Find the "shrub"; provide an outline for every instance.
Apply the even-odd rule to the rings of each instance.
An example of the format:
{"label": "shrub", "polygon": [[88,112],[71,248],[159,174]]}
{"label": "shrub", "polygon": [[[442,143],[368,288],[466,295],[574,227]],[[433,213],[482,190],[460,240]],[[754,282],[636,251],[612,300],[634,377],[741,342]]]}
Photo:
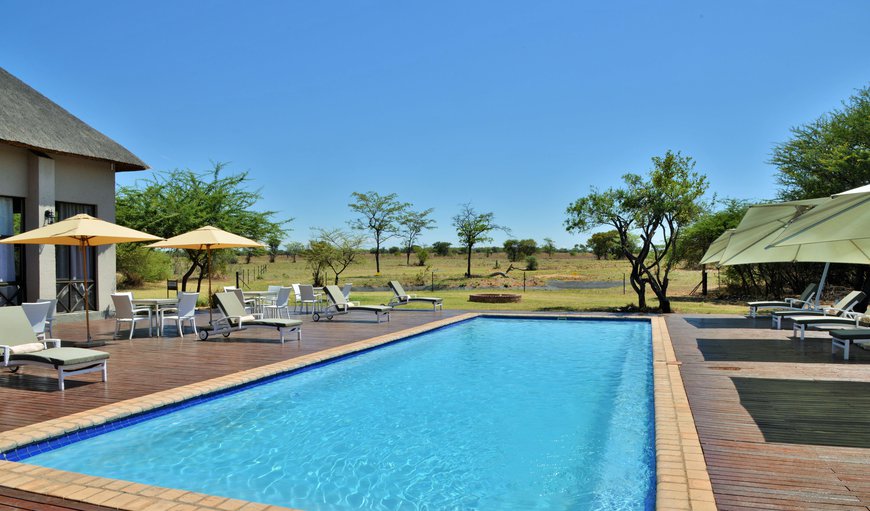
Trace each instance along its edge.
{"label": "shrub", "polygon": [[428,250],[420,247],[416,247],[415,252],[418,259],[418,266],[424,266],[430,255]]}
{"label": "shrub", "polygon": [[534,256],[528,256],[526,259],[526,270],[533,271],[538,269],[538,262],[536,257]]}
{"label": "shrub", "polygon": [[128,288],[141,286],[144,282],[164,280],[171,276],[171,259],[167,253],[150,249],[138,244],[118,244],[116,250],[116,270],[122,277],[122,282],[118,282]]}

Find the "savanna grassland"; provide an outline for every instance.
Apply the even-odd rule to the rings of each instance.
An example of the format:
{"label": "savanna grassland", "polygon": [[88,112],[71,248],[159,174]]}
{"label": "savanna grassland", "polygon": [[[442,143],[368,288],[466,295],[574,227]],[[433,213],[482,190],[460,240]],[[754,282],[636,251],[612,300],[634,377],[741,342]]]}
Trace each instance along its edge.
{"label": "savanna grassland", "polygon": [[[542,254],[537,255],[538,271],[524,271],[525,263],[509,263],[504,253],[474,254],[472,261],[473,278],[464,278],[466,259],[464,254],[430,257],[424,266],[416,265],[417,259],[412,255],[409,267],[403,254],[381,254],[381,274],[375,272],[374,254],[359,254],[357,263],[350,266],[340,275],[339,284],[353,283],[352,299],[367,304],[387,303],[391,294],[386,285],[389,280],[400,280],[409,292],[444,297],[444,308],[473,310],[570,311],[616,311],[636,302],[636,295],[628,283],[623,294],[623,279],[630,269],[625,260],[597,260],[590,254],[555,253],[552,257]],[[229,264],[213,277],[213,291],[221,290],[223,285],[236,285],[236,271],[250,278],[242,287],[246,290],[264,290],[270,285],[286,285],[312,282],[311,271],[301,256],[294,263],[291,257],[279,256],[275,263],[268,263],[268,257],[254,257],[250,264]],[[746,307],[740,303],[728,303],[715,300],[716,272],[709,272],[710,296],[704,301],[698,291],[691,293],[701,280],[701,271],[677,269],[671,272],[669,295],[673,297],[673,307],[676,312],[691,313],[743,313]],[[496,304],[470,302],[467,297],[473,292],[507,292],[523,294],[520,303]],[[133,292],[142,297],[166,296],[165,281],[144,284]],[[547,285],[552,281],[580,282],[584,289],[556,289]],[[647,301],[654,308],[657,304],[652,292],[647,290]],[[188,291],[196,290],[196,278],[188,282]],[[515,267],[505,277],[493,273],[507,271],[511,264]],[[334,273],[328,272],[327,283],[334,283]],[[202,294],[206,292],[206,283],[203,279]],[[176,264],[179,272],[184,265]],[[258,269],[266,269],[258,276]]]}

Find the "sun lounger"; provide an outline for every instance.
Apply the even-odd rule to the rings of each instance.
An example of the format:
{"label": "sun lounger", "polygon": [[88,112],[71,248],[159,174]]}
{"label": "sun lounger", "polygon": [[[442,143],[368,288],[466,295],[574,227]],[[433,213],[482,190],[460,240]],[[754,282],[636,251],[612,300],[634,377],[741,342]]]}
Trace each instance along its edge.
{"label": "sun lounger", "polygon": [[812,328],[824,330],[856,328],[860,318],[864,315],[861,313],[846,312],[838,316],[811,315],[803,316],[794,316],[790,318],[793,322],[793,335],[797,336],[800,331],[800,340],[803,341],[805,337],[805,332],[807,328]]}
{"label": "sun lounger", "polygon": [[434,311],[442,308],[443,299],[434,297],[424,297],[413,295],[406,293],[401,284],[397,281],[390,281],[389,286],[393,292],[394,296],[387,305],[392,306],[404,305],[413,302],[422,302],[431,304]]}
{"label": "sun lounger", "polygon": [[347,301],[338,286],[334,285],[325,286],[325,291],[330,303],[322,312],[314,312],[313,317],[313,321],[319,321],[320,317],[324,316],[330,321],[334,316],[346,314],[357,311],[370,312],[374,312],[379,324],[382,316],[386,316],[388,323],[390,320],[390,312],[393,307],[381,305],[372,306],[364,305],[356,305]]}
{"label": "sun lounger", "polygon": [[[278,318],[263,319],[261,314],[251,314],[246,311],[244,306],[237,296],[235,292],[215,293],[215,299],[222,317],[215,321],[211,330],[211,334],[220,334],[227,338],[231,332],[243,330],[249,327],[262,327],[275,329],[279,332],[281,343],[285,343],[285,335],[293,331],[297,332],[297,341],[301,344],[301,321],[297,320]],[[207,340],[209,333],[209,329],[199,329],[199,336],[200,340]]]}
{"label": "sun lounger", "polygon": [[757,317],[758,311],[762,309],[779,310],[785,309],[790,310],[805,310],[812,309],[812,300],[815,294],[817,287],[815,283],[810,283],[801,294],[799,298],[788,298],[778,301],[762,301],[748,302],[749,312],[749,316],[753,318]]}
{"label": "sun lounger", "polygon": [[855,344],[864,347],[870,347],[870,328],[856,328],[854,329],[842,329],[831,332],[832,342],[832,353],[834,348],[842,348],[844,361],[849,359],[850,349],[850,344]]}
{"label": "sun lounger", "polygon": [[[3,359],[2,365],[15,371],[21,366],[29,365],[48,368],[57,370],[59,390],[63,391],[65,387],[64,381],[66,377],[91,372],[102,371],[102,382],[107,381],[107,361],[110,355],[104,352],[90,349],[67,347],[60,347],[61,343],[60,339],[50,339],[38,340],[22,307],[9,307],[0,307],[0,347]],[[48,348],[49,343],[56,347]]]}
{"label": "sun lounger", "polygon": [[778,311],[773,311],[771,316],[772,326],[777,329],[781,329],[782,321],[785,318],[789,318],[799,316],[842,316],[844,313],[849,312],[865,298],[865,294],[860,291],[852,291],[833,306],[816,310],[800,310]]}

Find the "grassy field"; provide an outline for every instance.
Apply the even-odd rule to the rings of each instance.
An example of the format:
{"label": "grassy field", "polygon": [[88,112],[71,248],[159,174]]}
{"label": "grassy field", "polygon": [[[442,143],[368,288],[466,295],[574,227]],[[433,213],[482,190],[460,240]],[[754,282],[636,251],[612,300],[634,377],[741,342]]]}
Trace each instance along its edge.
{"label": "grassy field", "polygon": [[[625,261],[597,260],[590,254],[570,255],[562,252],[549,257],[545,254],[538,254],[539,270],[523,272],[524,263],[515,263],[507,278],[490,274],[506,271],[510,264],[502,252],[490,255],[474,254],[472,262],[472,271],[475,277],[470,279],[464,277],[466,261],[465,256],[430,257],[425,267],[415,266],[416,258],[412,256],[412,266],[406,266],[404,255],[381,255],[381,274],[376,274],[374,255],[361,253],[358,264],[351,265],[340,277],[340,284],[351,282],[354,287],[352,299],[368,304],[386,303],[391,295],[385,285],[390,280],[400,280],[408,291],[444,297],[444,308],[473,310],[580,311],[614,311],[636,303],[636,296],[628,283],[623,295],[623,279],[630,269]],[[247,290],[264,290],[269,285],[288,285],[292,283],[311,283],[312,276],[303,258],[297,258],[297,263],[282,256],[274,263],[268,263],[268,258],[254,258],[251,264],[233,264],[213,279],[213,290],[220,290],[225,285],[235,285],[235,271],[251,279],[242,287]],[[743,313],[745,305],[702,300],[689,294],[701,280],[700,271],[676,270],[671,273],[669,296],[673,297],[672,306],[676,312],[707,313]],[[469,302],[468,295],[476,290],[482,292],[508,292],[522,294],[521,302],[510,304],[493,304]],[[588,283],[610,283],[611,287],[575,289],[544,289],[547,283],[554,280]],[[165,282],[149,283],[139,289],[128,289],[143,297],[165,296]],[[658,306],[654,296],[650,290],[647,295],[648,306]],[[715,274],[710,274],[710,288],[716,289]],[[196,281],[192,279],[187,287],[195,291]],[[265,272],[257,278],[257,269],[265,266]],[[334,275],[330,272],[328,284],[334,283]],[[203,280],[203,295],[207,285]],[[430,291],[434,281],[435,292]]]}

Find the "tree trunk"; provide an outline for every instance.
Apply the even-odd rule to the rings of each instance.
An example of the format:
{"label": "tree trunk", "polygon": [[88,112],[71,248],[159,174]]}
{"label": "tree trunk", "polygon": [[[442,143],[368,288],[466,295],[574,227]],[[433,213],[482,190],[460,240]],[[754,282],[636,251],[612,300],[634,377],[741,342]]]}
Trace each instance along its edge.
{"label": "tree trunk", "polygon": [[201,255],[200,251],[190,250],[186,252],[191,263],[190,267],[182,277],[182,286],[181,288],[182,292],[187,292],[187,284],[189,279],[192,275],[195,270],[198,266],[198,262]]}
{"label": "tree trunk", "polygon": [[379,243],[376,243],[376,250],[375,254],[376,264],[376,274],[380,274],[379,263],[380,250],[380,246]]}
{"label": "tree trunk", "polygon": [[291,262],[296,263],[297,261],[296,256],[298,255],[294,254],[292,255],[293,261]]}
{"label": "tree trunk", "polygon": [[410,257],[412,250],[410,246],[406,248],[406,266],[410,266]]}
{"label": "tree trunk", "polygon": [[467,278],[471,278],[471,267],[472,249],[472,245],[468,245],[467,248],[467,269],[466,276]]}

